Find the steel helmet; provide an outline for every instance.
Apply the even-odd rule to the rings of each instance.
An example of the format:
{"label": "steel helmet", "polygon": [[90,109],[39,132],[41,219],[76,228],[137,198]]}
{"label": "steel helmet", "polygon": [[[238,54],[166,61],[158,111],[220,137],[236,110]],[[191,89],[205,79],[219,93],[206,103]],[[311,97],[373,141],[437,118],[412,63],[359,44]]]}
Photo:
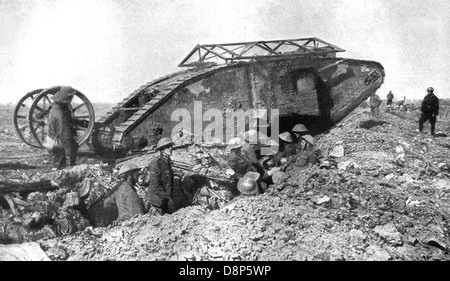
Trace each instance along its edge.
{"label": "steel helmet", "polygon": [[237,187],[241,194],[246,195],[255,195],[259,194],[259,191],[256,183],[255,180],[249,177],[245,177],[245,176],[239,180],[237,186]]}
{"label": "steel helmet", "polygon": [[305,135],[301,137],[309,143],[313,145],[315,144],[315,142],[314,137],[313,137],[310,135]]}
{"label": "steel helmet", "polygon": [[427,92],[433,92],[434,90],[434,88],[432,87],[428,87],[427,90]]}
{"label": "steel helmet", "polygon": [[300,124],[296,124],[293,128],[292,131],[295,132],[299,132],[299,133],[303,132],[307,132],[308,130],[304,125],[299,123]]}
{"label": "steel helmet", "polygon": [[58,103],[65,104],[69,104],[71,103],[73,98],[77,91],[71,87],[69,86],[62,86],[58,92],[52,97],[53,101]]}
{"label": "steel helmet", "polygon": [[126,163],[120,167],[118,175],[120,176],[130,171],[141,169],[135,164],[133,163]]}
{"label": "steel helmet", "polygon": [[241,138],[235,137],[230,140],[228,144],[227,149],[228,150],[236,149],[242,147],[242,146],[244,143],[244,142]]}
{"label": "steel helmet", "polygon": [[159,140],[156,147],[156,150],[162,150],[168,147],[174,146],[173,145],[174,143],[172,142],[170,138],[163,138]]}
{"label": "steel helmet", "polygon": [[251,139],[249,138],[253,137],[257,135],[257,130],[251,129],[250,130],[244,133],[244,138],[247,139]]}
{"label": "steel helmet", "polygon": [[277,153],[279,149],[279,143],[275,140],[271,139],[266,143],[266,147],[270,148],[268,149],[270,150],[266,151],[265,155],[273,155]]}
{"label": "steel helmet", "polygon": [[293,140],[289,132],[286,131],[279,135],[279,138],[287,142],[293,142]]}

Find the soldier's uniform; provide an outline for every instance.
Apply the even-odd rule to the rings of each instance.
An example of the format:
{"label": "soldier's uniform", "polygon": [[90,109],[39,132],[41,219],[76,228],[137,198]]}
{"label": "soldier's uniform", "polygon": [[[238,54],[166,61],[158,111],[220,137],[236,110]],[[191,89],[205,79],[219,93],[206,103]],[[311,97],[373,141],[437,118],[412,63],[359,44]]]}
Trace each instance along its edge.
{"label": "soldier's uniform", "polygon": [[422,132],[423,130],[423,124],[428,120],[429,120],[431,129],[431,135],[434,135],[435,129],[436,118],[439,112],[439,101],[437,97],[436,97],[433,92],[435,90],[431,87],[427,88],[428,94],[425,96],[421,105],[421,113],[422,111],[419,121],[419,131]]}
{"label": "soldier's uniform", "polygon": [[248,171],[254,171],[253,167],[250,162],[250,160],[239,152],[233,149],[230,153],[228,160],[228,166],[235,172],[237,177],[240,178],[244,176]]}
{"label": "soldier's uniform", "polygon": [[317,156],[313,150],[305,150],[298,156],[295,162],[296,164],[294,165],[301,167],[303,167],[307,165],[308,164],[316,164],[318,163]]}
{"label": "soldier's uniform", "polygon": [[319,162],[316,154],[313,150],[313,146],[315,142],[313,137],[310,135],[305,135],[301,137],[309,144],[307,148],[300,153],[300,154],[296,156],[294,162],[293,160],[293,164],[288,167],[287,170],[291,170],[294,167],[305,167],[309,164],[316,164]]}
{"label": "soldier's uniform", "polygon": [[394,96],[392,92],[393,91],[389,91],[389,93],[387,95],[387,101],[386,103],[389,108],[390,108],[393,102]]}
{"label": "soldier's uniform", "polygon": [[173,171],[171,166],[170,159],[161,156],[152,160],[149,165],[149,185],[147,189],[147,200],[152,206],[156,207],[160,214],[165,214],[167,211],[168,204],[171,199],[173,187]]}
{"label": "soldier's uniform", "polygon": [[303,135],[309,134],[308,130],[304,125],[299,123],[300,124],[296,124],[292,129],[293,134],[294,138],[294,142],[296,146],[296,153],[301,153],[304,149],[304,148],[301,141]]}
{"label": "soldier's uniform", "polygon": [[73,118],[70,110],[69,105],[76,91],[70,87],[62,87],[53,97],[54,102],[50,110],[48,119],[49,121],[48,135],[53,139],[59,139],[60,145],[55,146],[50,152],[53,156],[53,163],[55,168],[60,169],[66,167],[66,157],[69,157],[69,165],[71,166],[75,165],[76,158],[79,145],[77,142],[77,135]]}
{"label": "soldier's uniform", "polygon": [[244,143],[241,149],[241,151],[242,155],[246,156],[251,163],[255,163],[257,162],[256,153],[253,145],[252,145],[248,143]]}
{"label": "soldier's uniform", "polygon": [[112,207],[116,205],[118,210],[118,216],[117,221],[121,221],[128,220],[138,214],[144,214],[145,210],[143,203],[141,199],[131,185],[127,181],[123,181],[120,185],[118,189],[109,197],[104,201],[105,208]]}

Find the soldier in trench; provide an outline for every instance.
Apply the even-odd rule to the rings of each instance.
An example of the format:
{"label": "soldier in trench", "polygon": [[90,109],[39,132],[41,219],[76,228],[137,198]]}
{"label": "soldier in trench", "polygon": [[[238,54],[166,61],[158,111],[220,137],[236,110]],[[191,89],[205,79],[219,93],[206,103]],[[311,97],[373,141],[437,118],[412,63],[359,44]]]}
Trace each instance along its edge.
{"label": "soldier in trench", "polygon": [[301,146],[300,148],[301,140],[301,136],[308,134],[309,134],[309,132],[308,130],[303,124],[299,123],[292,128],[292,134],[294,141],[296,144],[296,153],[300,153],[302,150]]}
{"label": "soldier in trench", "polygon": [[243,154],[241,150],[244,142],[241,138],[232,138],[229,142],[225,152],[229,153],[228,158],[228,165],[235,173],[236,178],[239,179],[244,176],[246,172],[251,171],[256,171],[256,168],[252,164],[249,158]]}
{"label": "soldier in trench", "polygon": [[294,167],[303,168],[308,167],[306,166],[311,165],[318,164],[319,162],[316,154],[314,151],[315,140],[313,139],[315,138],[310,135],[306,135],[302,136],[302,142],[301,142],[303,147],[302,152],[296,156],[295,161],[290,165],[286,168],[286,171],[291,171]]}
{"label": "soldier in trench", "polygon": [[156,212],[157,214],[162,215],[168,213],[169,208],[169,204],[173,204],[172,195],[174,184],[174,175],[171,162],[172,148],[174,144],[169,138],[162,138],[157,142],[156,150],[160,151],[160,155],[156,158],[152,159],[148,167],[149,172],[147,181],[148,183],[146,197],[151,206]]}
{"label": "soldier in trench", "polygon": [[117,221],[123,221],[128,220],[135,216],[140,214],[144,214],[145,210],[142,200],[138,195],[134,187],[138,180],[140,168],[136,165],[131,163],[126,163],[120,168],[118,176],[121,180],[119,187],[113,194],[104,201],[104,205],[106,209],[110,207],[117,207],[118,212],[118,216]]}
{"label": "soldier in trench", "polygon": [[293,139],[290,133],[286,131],[279,135],[280,143],[280,148],[279,150],[274,157],[274,161],[275,161],[277,165],[281,165],[281,159],[284,158],[286,159],[288,165],[292,162],[295,157],[297,153],[297,145],[295,144]]}
{"label": "soldier in trench", "polygon": [[276,156],[279,152],[279,143],[274,140],[270,140],[266,145],[266,149],[264,152],[265,156],[260,160],[260,164],[263,169],[260,180],[259,179],[259,184],[263,192],[269,189],[270,186],[278,183],[277,178],[278,180],[278,175],[275,176],[275,182],[272,176],[279,173],[283,173],[281,170],[282,168],[277,160]]}
{"label": "soldier in trench", "polygon": [[244,142],[241,149],[241,153],[247,157],[250,161],[252,163],[256,163],[257,161],[255,148],[255,144],[253,144],[253,141],[257,139],[256,138],[258,132],[256,130],[252,129],[244,133]]}

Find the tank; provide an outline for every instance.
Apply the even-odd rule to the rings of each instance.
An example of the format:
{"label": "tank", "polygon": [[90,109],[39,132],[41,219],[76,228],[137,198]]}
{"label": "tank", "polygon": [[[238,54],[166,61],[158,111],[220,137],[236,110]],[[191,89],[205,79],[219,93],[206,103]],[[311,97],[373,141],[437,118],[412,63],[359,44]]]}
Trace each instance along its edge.
{"label": "tank", "polygon": [[92,142],[96,151],[103,156],[119,157],[130,150],[154,144],[162,137],[171,137],[174,127],[178,124],[177,120],[172,120],[172,113],[178,109],[187,110],[193,118],[192,122],[198,121],[203,129],[212,121],[205,121],[204,115],[210,108],[218,109],[225,113],[228,110],[265,109],[269,112],[274,109],[278,109],[280,131],[292,128],[298,122],[306,123],[313,134],[317,134],[329,128],[344,118],[379,88],[383,82],[385,74],[382,66],[379,62],[346,58],[340,58],[335,55],[345,50],[315,37],[298,39],[202,45],[197,45],[178,65],[188,69],[153,80],[142,86],[129,95],[103,116],[95,126],[92,136]]}
{"label": "tank", "polygon": [[[104,157],[117,158],[126,155],[128,151],[154,145],[161,137],[171,137],[177,131],[197,132],[210,128],[213,122],[209,113],[216,112],[214,120],[218,118],[217,111],[222,112],[224,121],[237,110],[264,109],[271,116],[267,123],[258,121],[258,128],[266,128],[269,132],[275,121],[274,116],[281,132],[289,129],[300,122],[306,125],[312,134],[318,134],[325,131],[343,119],[381,86],[385,75],[383,67],[379,62],[338,57],[337,54],[346,51],[337,46],[315,37],[307,38],[218,44],[196,45],[178,65],[184,70],[153,80],[135,90],[94,123],[92,106],[83,94],[79,93],[79,102],[72,107],[76,110],[75,118],[85,122],[81,127],[80,142],[88,140],[95,152]],[[45,115],[48,111],[50,100],[47,95],[52,94],[60,87],[55,87],[48,89],[41,89],[28,93],[18,104],[14,119],[17,131],[23,140],[30,144],[39,147],[45,134]],[[226,136],[236,131],[237,124],[230,126],[224,124],[222,141],[226,142]],[[20,111],[28,108],[27,102],[32,102],[27,119]],[[181,122],[180,111],[188,120]],[[251,125],[250,121],[245,124],[246,129]],[[201,133],[199,141],[204,141]],[[30,141],[24,137],[31,135]]]}

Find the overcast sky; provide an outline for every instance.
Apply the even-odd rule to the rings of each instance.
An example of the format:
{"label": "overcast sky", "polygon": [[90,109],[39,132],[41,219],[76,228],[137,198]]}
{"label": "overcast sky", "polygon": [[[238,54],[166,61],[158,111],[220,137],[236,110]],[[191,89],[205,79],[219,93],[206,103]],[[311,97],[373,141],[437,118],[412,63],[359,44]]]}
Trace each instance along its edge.
{"label": "overcast sky", "polygon": [[0,103],[16,102],[25,94],[35,89],[61,85],[70,85],[84,93],[92,102],[118,102],[142,85],[158,77],[180,70],[177,65],[196,44],[218,43],[299,38],[315,36],[347,50],[337,56],[378,61],[385,67],[386,79],[378,94],[384,99],[388,91],[392,90],[398,99],[404,95],[409,99],[422,99],[428,86],[434,86],[437,97],[450,98],[450,5],[448,0],[407,0],[401,1],[373,0],[200,0],[35,0],[0,0]]}

